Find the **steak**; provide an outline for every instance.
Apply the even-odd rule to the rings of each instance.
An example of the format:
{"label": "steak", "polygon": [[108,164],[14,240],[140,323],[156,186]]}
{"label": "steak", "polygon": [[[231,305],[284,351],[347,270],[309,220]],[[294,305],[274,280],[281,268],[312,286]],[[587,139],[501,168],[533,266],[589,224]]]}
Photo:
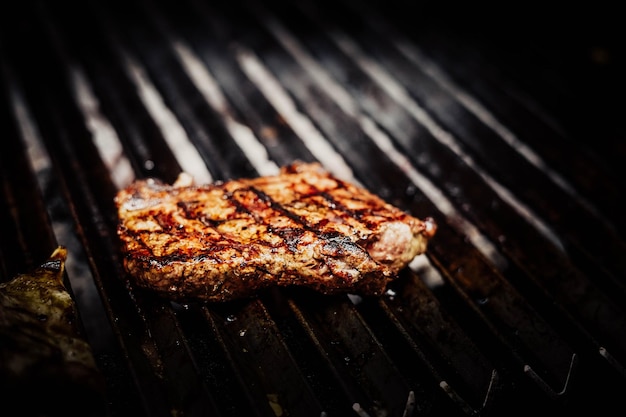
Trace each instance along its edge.
{"label": "steak", "polygon": [[121,243],[124,266],[131,281],[140,287],[154,291],[175,300],[225,301],[249,297],[259,290],[272,286],[304,286],[326,294],[349,293],[370,296],[382,294],[388,284],[416,256],[425,252],[429,240],[436,233],[436,224],[432,218],[422,220],[412,216],[363,188],[334,177],[317,163],[296,162],[282,168],[278,175],[216,182],[205,185],[195,185],[190,177],[183,173],[171,186],[153,178],[137,180],[117,194],[115,198],[119,218],[118,233]]}

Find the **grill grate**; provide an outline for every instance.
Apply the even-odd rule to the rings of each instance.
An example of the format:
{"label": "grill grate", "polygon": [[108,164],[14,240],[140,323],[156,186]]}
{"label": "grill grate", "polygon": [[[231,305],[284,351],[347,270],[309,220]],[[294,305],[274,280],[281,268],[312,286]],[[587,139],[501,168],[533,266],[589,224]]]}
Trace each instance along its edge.
{"label": "grill grate", "polygon": [[[578,37],[564,47],[560,36],[520,39],[497,24],[503,39],[483,38],[495,32],[468,30],[468,24],[483,23],[478,12],[460,22],[432,6],[417,9],[401,2],[250,2],[154,1],[23,2],[0,14],[1,130],[0,172],[2,176],[0,268],[3,281],[46,258],[58,242],[68,247],[67,281],[77,302],[85,332],[107,381],[108,415],[325,416],[526,415],[536,411],[613,413],[624,410],[620,396],[626,385],[626,247],[624,239],[621,127],[608,99],[623,88],[615,76],[620,62],[581,61]],[[114,194],[134,177],[154,176],[172,183],[182,169],[192,173],[199,182],[270,174],[294,160],[320,161],[338,176],[357,182],[419,217],[434,216],[440,227],[426,254],[415,261],[380,300],[321,296],[302,289],[269,289],[254,299],[222,304],[176,304],[142,292],[125,283],[116,244]]]}

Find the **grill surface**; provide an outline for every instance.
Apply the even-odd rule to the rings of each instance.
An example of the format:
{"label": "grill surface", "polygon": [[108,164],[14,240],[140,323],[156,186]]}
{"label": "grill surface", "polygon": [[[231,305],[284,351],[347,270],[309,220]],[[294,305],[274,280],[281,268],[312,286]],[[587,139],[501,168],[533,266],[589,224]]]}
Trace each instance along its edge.
{"label": "grill surface", "polygon": [[[460,19],[450,14],[453,5],[412,5],[394,1],[279,2],[136,1],[26,2],[0,13],[0,128],[1,134],[0,279],[5,280],[45,260],[57,244],[68,246],[67,282],[78,305],[84,329],[107,383],[107,416],[334,416],[527,415],[536,412],[623,414],[626,383],[626,255],[624,211],[624,155],[623,106],[614,105],[624,97],[623,60],[609,14],[589,12],[562,17],[518,11],[522,24],[511,24],[503,10],[491,10],[497,19],[483,17],[482,10],[456,9]],[[323,296],[301,289],[269,290],[252,299],[222,304],[176,304],[137,290],[125,281],[115,237],[116,216],[113,200],[116,190],[134,178],[153,176],[171,183],[182,169],[192,173],[199,182],[270,174],[296,159],[321,162],[336,175],[360,183],[418,217],[434,216],[440,227],[426,254],[413,263],[380,299]],[[68,391],[61,400],[71,404],[81,402]]]}

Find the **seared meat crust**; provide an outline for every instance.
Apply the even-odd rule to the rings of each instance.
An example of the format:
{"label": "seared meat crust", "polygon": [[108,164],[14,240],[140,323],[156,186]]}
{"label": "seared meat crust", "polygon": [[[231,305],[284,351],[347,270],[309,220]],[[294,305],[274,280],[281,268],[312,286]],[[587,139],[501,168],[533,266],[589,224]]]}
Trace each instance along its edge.
{"label": "seared meat crust", "polygon": [[299,285],[306,286],[327,294],[346,293],[369,295],[381,294],[390,280],[415,257],[426,250],[427,242],[435,233],[436,225],[432,219],[420,220],[387,203],[377,196],[362,188],[335,178],[318,164],[295,163],[282,168],[279,175],[227,181],[206,185],[183,184],[181,179],[171,186],[154,179],[139,180],[119,192],[115,199],[119,217],[118,234],[122,244],[125,268],[135,284],[178,300],[224,301],[251,296],[258,290],[273,285],[284,286]]}

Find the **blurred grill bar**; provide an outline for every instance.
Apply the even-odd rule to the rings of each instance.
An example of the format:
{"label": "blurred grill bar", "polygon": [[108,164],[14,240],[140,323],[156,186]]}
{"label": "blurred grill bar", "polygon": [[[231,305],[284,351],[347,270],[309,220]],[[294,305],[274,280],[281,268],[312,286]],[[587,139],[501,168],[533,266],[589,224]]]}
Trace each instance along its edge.
{"label": "blurred grill bar", "polygon": [[[594,90],[574,89],[558,75],[536,70],[534,62],[514,51],[523,44],[510,36],[508,45],[482,38],[455,19],[441,20],[440,10],[425,7],[417,11],[403,2],[251,2],[155,1],[25,2],[1,13],[0,54],[2,204],[0,208],[0,277],[5,280],[45,259],[57,244],[68,246],[67,282],[77,302],[84,328],[108,384],[108,415],[325,416],[527,415],[536,412],[623,414],[621,394],[626,386],[626,274],[622,192],[616,154],[623,151],[611,139],[624,136],[617,120],[582,111],[555,97],[578,93],[580,106],[593,107]],[[327,297],[302,289],[267,290],[254,299],[222,304],[177,304],[137,290],[125,281],[115,237],[116,216],[113,198],[118,188],[135,177],[155,176],[171,183],[183,169],[206,181],[270,174],[296,159],[321,162],[339,176],[358,182],[419,217],[435,216],[440,228],[427,253],[401,274],[383,298]],[[590,62],[586,71],[565,67],[572,78],[596,82],[598,62]],[[593,129],[607,138],[594,145],[586,135]]]}

